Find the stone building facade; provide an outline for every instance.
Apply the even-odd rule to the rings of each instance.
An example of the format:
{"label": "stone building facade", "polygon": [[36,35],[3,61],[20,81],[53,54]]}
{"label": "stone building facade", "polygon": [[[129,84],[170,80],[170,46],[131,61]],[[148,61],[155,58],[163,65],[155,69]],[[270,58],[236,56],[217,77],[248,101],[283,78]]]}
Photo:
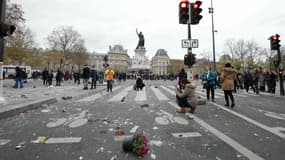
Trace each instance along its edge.
{"label": "stone building facade", "polygon": [[155,55],[156,56],[152,57],[151,64],[152,69],[152,73],[156,75],[168,75],[168,66],[170,63],[170,59],[168,55],[166,50],[162,49],[158,49],[158,50]]}
{"label": "stone building facade", "polygon": [[115,45],[112,47],[113,46],[109,46],[109,50],[107,54],[108,56],[108,62],[111,66],[113,68],[118,72],[122,72],[126,73],[131,65],[131,61],[129,56],[128,53],[127,49],[124,49],[122,45]]}

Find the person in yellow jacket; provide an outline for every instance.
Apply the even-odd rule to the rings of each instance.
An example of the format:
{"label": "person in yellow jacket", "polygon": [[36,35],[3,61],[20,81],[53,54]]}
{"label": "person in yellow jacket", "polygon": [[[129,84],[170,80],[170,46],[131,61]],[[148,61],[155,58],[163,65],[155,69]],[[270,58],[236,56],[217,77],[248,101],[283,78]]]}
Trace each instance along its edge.
{"label": "person in yellow jacket", "polygon": [[107,92],[110,92],[108,91],[112,92],[112,82],[114,78],[115,72],[111,67],[108,67],[105,71],[105,79],[107,82]]}

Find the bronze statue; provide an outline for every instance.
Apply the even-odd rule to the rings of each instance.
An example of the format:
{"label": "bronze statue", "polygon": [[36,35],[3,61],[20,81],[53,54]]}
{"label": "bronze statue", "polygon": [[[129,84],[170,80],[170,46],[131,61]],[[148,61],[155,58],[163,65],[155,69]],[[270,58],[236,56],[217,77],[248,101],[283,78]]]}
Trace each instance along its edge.
{"label": "bronze statue", "polygon": [[139,38],[139,40],[138,44],[136,48],[137,49],[140,47],[144,48],[144,40],[145,42],[144,37],[141,31],[139,34],[136,28],[136,32]]}

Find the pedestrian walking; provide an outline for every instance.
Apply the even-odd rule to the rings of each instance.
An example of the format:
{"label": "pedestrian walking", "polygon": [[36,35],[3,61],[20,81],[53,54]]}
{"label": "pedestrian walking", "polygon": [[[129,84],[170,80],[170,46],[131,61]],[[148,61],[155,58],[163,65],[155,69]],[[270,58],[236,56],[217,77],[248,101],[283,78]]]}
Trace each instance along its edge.
{"label": "pedestrian walking", "polygon": [[47,69],[46,67],[42,73],[43,85],[48,85],[48,81],[49,73]]}
{"label": "pedestrian walking", "polygon": [[276,74],[272,71],[271,70],[269,77],[269,92],[275,94],[276,82],[277,78]]}
{"label": "pedestrian walking", "polygon": [[15,86],[14,84],[13,88],[19,88],[17,87],[23,88],[23,73],[22,69],[18,66],[16,66],[15,71]]}
{"label": "pedestrian walking", "polygon": [[63,72],[59,69],[58,68],[56,75],[56,86],[61,86],[61,83],[64,76]]}
{"label": "pedestrian walking", "polygon": [[234,82],[236,79],[236,71],[232,68],[230,63],[226,63],[223,70],[221,74],[222,88],[222,89],[224,92],[225,99],[226,103],[224,106],[229,107],[229,96],[231,100],[231,107],[232,109],[235,105],[235,103],[234,98],[232,92],[234,88]]}
{"label": "pedestrian walking", "polygon": [[79,70],[75,72],[74,73],[74,82],[76,85],[76,82],[79,86],[80,82],[80,71]]}
{"label": "pedestrian walking", "polygon": [[134,86],[134,90],[138,91],[144,89],[142,88],[146,85],[143,83],[143,81],[140,75],[137,75],[136,82],[136,84]]}
{"label": "pedestrian walking", "polygon": [[186,111],[186,107],[189,108],[190,108],[190,113],[194,113],[194,112],[196,108],[196,102],[197,102],[195,90],[196,86],[195,85],[192,81],[186,79],[182,79],[181,81],[182,89],[178,88],[176,88],[176,96],[178,105],[182,108],[176,111],[180,113],[185,113]]}
{"label": "pedestrian walking", "polygon": [[88,83],[90,76],[91,72],[90,74],[90,69],[87,64],[85,65],[84,66],[82,76],[83,80],[83,84],[84,86],[83,90],[87,90],[88,88]]}
{"label": "pedestrian walking", "polygon": [[204,72],[202,72],[201,76],[200,74],[200,79],[202,79],[203,87],[204,88],[206,89],[207,100],[209,101],[210,99],[210,92],[211,94],[211,99],[214,103],[215,99],[215,95],[214,93],[216,81],[216,76],[215,72],[211,71],[211,68],[206,67]]}
{"label": "pedestrian walking", "polygon": [[112,82],[114,78],[115,73],[113,69],[109,66],[105,71],[105,79],[107,82],[107,92],[110,92],[108,91],[112,92]]}
{"label": "pedestrian walking", "polygon": [[246,91],[247,92],[248,92],[250,87],[252,88],[253,92],[255,92],[255,89],[253,85],[253,79],[252,74],[248,71],[247,70],[244,74],[244,84]]}
{"label": "pedestrian walking", "polygon": [[91,89],[96,89],[96,85],[98,78],[97,71],[95,67],[95,65],[93,65],[91,71],[91,78],[92,80],[91,85]]}

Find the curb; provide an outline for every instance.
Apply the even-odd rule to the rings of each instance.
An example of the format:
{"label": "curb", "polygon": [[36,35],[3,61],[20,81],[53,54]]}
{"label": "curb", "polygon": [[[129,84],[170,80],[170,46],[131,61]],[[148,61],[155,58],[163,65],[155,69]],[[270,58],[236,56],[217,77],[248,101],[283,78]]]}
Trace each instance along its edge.
{"label": "curb", "polygon": [[14,116],[21,113],[31,109],[35,109],[41,107],[42,107],[43,104],[49,104],[57,102],[57,101],[56,97],[51,97],[43,99],[42,99],[30,102],[23,103],[21,104],[6,106],[4,108],[0,109],[4,111],[0,111],[0,119],[7,118],[11,116]]}

